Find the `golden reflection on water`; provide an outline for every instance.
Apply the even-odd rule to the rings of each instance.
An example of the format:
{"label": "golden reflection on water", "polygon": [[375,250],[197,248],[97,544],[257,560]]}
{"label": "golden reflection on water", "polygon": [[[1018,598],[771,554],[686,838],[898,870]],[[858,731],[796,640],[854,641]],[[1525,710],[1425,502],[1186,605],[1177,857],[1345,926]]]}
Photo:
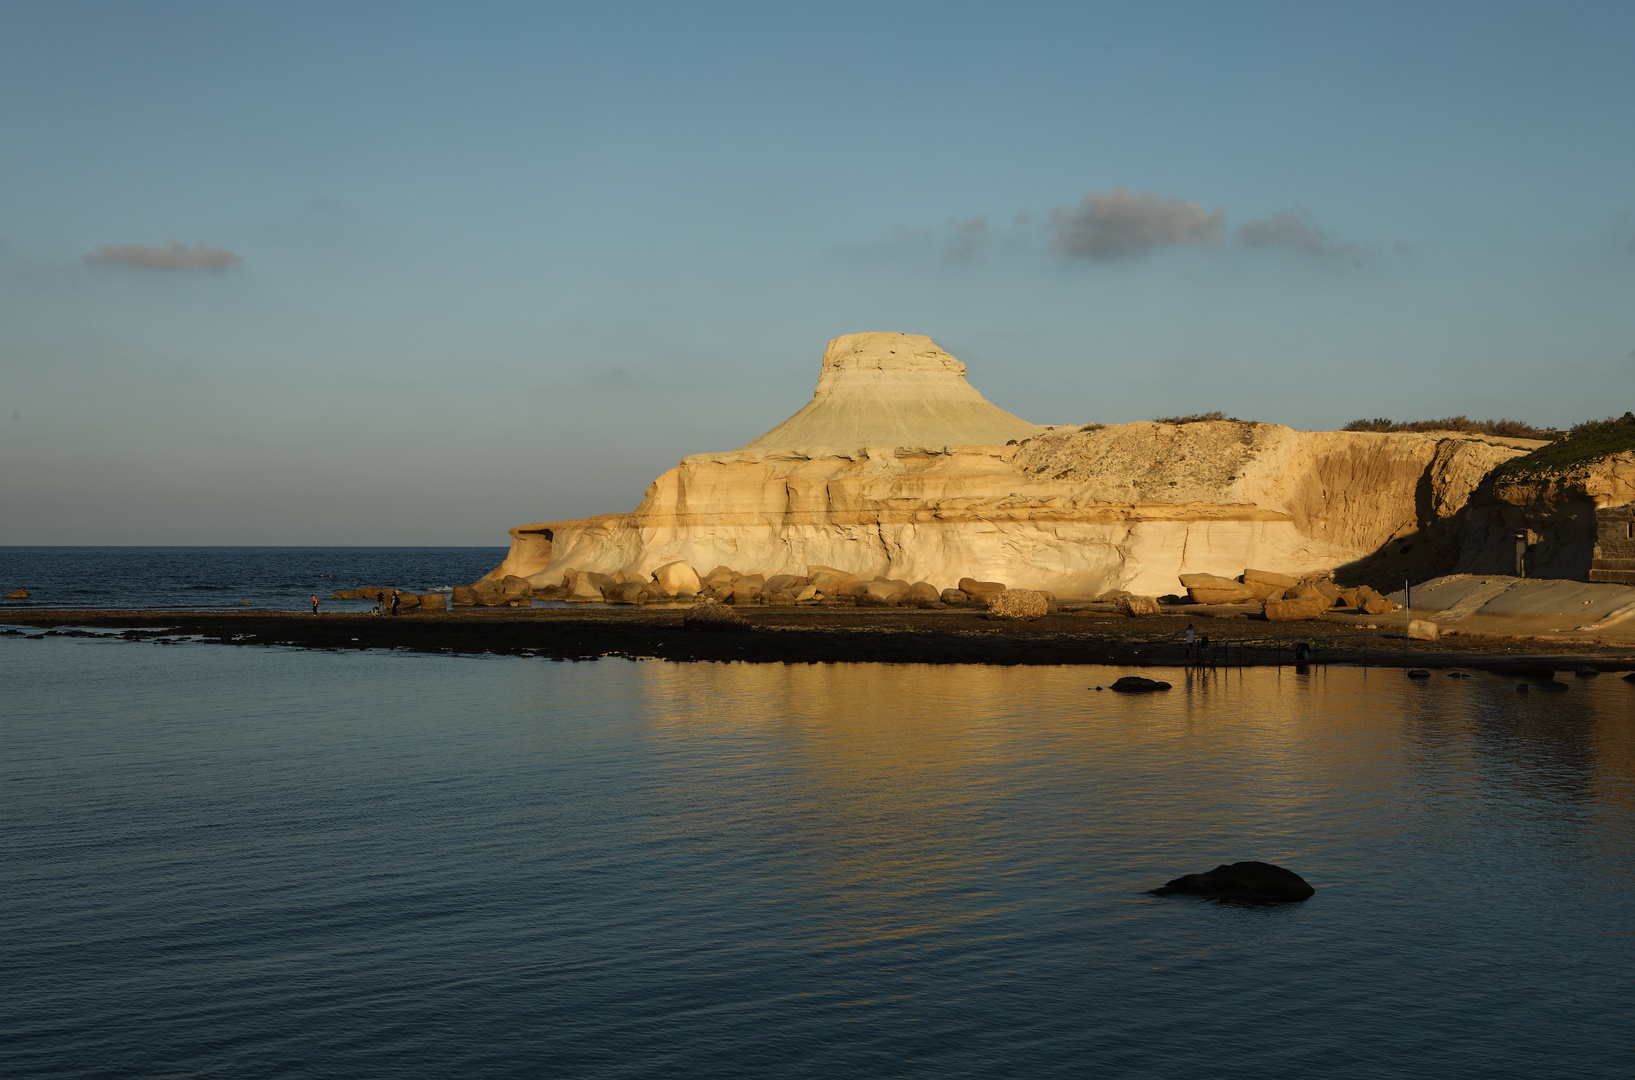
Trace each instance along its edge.
{"label": "golden reflection on water", "polygon": [[[1410,845],[1522,799],[1545,815],[1590,815],[1629,849],[1635,688],[1611,677],[1578,681],[1567,694],[1517,694],[1512,683],[1492,678],[1409,680],[1398,669],[1147,671],[1176,684],[1169,693],[1131,697],[1093,689],[1126,673],[1111,669],[906,665],[648,664],[596,664],[620,689],[654,751],[674,758],[665,789],[647,795],[693,811],[698,798],[717,798],[733,830],[753,839],[744,855],[815,902],[806,909],[844,912],[825,940],[844,947],[945,930],[1044,899],[1014,893],[1008,881],[1058,876],[1084,890],[1111,889],[1135,897],[1167,876],[1243,857],[1294,863],[1329,887],[1362,886],[1365,874],[1350,856],[1359,829],[1390,833],[1374,840]],[[645,823],[663,844],[663,817]]]}

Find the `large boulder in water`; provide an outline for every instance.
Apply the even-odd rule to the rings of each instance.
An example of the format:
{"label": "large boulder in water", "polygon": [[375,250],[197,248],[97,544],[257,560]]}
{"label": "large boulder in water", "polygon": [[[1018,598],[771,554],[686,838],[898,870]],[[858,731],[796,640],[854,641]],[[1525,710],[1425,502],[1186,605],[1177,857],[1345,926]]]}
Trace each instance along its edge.
{"label": "large boulder in water", "polygon": [[25,589],[18,589],[14,590],[7,594],[6,599],[29,599],[32,595]]}
{"label": "large boulder in water", "polygon": [[440,593],[419,594],[419,607],[425,611],[439,611],[446,610],[447,604],[445,596]]}
{"label": "large boulder in water", "polygon": [[1159,691],[1166,691],[1172,688],[1170,683],[1138,676],[1125,676],[1111,684],[1111,690],[1122,693],[1143,693]]}
{"label": "large boulder in water", "polygon": [[1273,864],[1257,861],[1243,861],[1231,864],[1223,864],[1206,873],[1185,875],[1149,892],[1154,895],[1193,895],[1213,898],[1268,902],[1288,902],[1305,900],[1316,892],[1303,878],[1291,871]]}
{"label": "large boulder in water", "polygon": [[468,586],[454,586],[451,599],[453,606],[460,607],[476,606],[478,599],[476,590]]}

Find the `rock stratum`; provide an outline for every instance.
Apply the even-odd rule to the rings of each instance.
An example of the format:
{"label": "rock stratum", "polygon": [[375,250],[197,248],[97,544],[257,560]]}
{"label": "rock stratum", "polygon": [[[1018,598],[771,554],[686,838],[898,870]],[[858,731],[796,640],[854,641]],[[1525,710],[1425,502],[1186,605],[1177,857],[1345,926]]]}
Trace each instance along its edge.
{"label": "rock stratum", "polygon": [[513,527],[511,553],[484,581],[521,578],[538,587],[560,586],[571,569],[641,579],[680,560],[699,570],[720,565],[760,575],[799,574],[819,564],[860,576],[940,583],[971,577],[1064,595],[1091,595],[1117,589],[1139,594],[1172,593],[1182,573],[1237,575],[1244,566],[1270,566],[1292,576],[1323,574],[1377,553],[1390,542],[1455,519],[1494,467],[1539,443],[1460,433],[1307,432],[1273,424],[1233,421],[1042,427],[995,407],[966,381],[964,366],[925,337],[871,332],[836,338],[826,351],[814,399],[787,421],[735,451],[692,455],[655,480],[633,512]]}

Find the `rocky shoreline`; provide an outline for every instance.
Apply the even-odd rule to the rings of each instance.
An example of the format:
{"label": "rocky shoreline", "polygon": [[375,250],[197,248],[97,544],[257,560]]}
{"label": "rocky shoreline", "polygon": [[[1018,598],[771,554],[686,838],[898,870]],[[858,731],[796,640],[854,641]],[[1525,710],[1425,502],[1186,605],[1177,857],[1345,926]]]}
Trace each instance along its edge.
{"label": "rocky shoreline", "polygon": [[[395,617],[363,614],[247,611],[31,610],[0,612],[0,634],[27,639],[45,634],[109,633],[135,640],[192,640],[235,645],[283,646],[317,650],[392,649],[431,654],[532,656],[549,659],[650,658],[681,662],[830,663],[1177,666],[1187,660],[1183,634],[1189,620],[1173,615],[1147,617],[1052,614],[1027,621],[1000,621],[957,610],[760,607],[739,608],[744,625],[718,629],[685,626],[683,606],[588,607],[433,611],[412,610]],[[1635,671],[1635,646],[1584,640],[1557,641],[1464,634],[1430,643],[1411,642],[1407,651],[1386,625],[1365,637],[1362,625],[1323,619],[1272,624],[1247,619],[1208,620],[1196,628],[1210,639],[1212,667],[1290,665],[1298,643],[1307,642],[1313,663],[1362,664],[1381,667],[1470,668],[1536,678],[1542,670]]]}

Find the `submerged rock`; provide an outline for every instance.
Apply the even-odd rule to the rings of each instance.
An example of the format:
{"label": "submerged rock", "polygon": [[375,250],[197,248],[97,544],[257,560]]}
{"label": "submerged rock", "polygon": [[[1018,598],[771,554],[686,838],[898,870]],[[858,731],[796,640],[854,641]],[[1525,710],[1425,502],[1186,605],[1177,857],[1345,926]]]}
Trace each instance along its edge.
{"label": "submerged rock", "polygon": [[1416,668],[1407,670],[1406,674],[1408,678],[1415,679],[1430,679],[1431,673],[1426,669]]}
{"label": "submerged rock", "polygon": [[1149,892],[1153,895],[1193,895],[1221,899],[1231,899],[1265,902],[1287,902],[1302,901],[1314,895],[1315,889],[1296,873],[1273,864],[1257,861],[1242,861],[1231,864],[1222,864],[1207,873],[1185,875]]}
{"label": "submerged rock", "polygon": [[1115,681],[1111,686],[1112,690],[1123,693],[1142,693],[1160,691],[1166,691],[1172,688],[1170,683],[1137,676],[1126,676]]}

